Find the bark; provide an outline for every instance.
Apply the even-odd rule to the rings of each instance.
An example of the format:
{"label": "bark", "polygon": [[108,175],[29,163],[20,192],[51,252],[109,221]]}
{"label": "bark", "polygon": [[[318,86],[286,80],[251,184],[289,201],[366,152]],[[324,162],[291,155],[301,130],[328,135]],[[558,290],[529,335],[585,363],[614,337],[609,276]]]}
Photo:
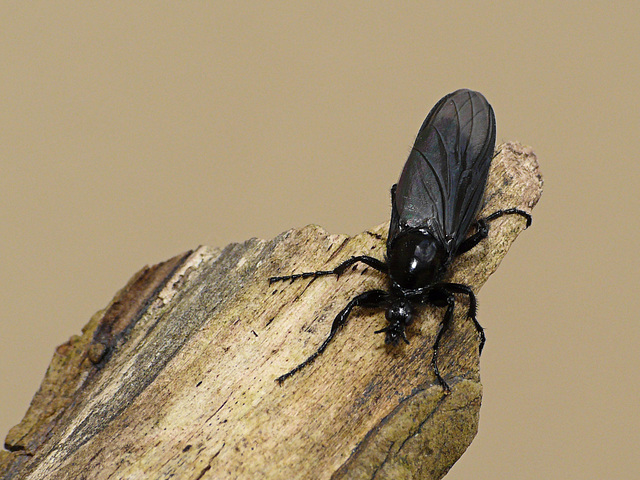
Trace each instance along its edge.
{"label": "bark", "polygon": [[[266,278],[287,273],[331,268],[351,256],[365,253],[383,259],[387,223],[355,236],[331,235],[315,225],[288,231],[269,241],[253,239],[221,249],[202,247],[138,272],[103,311],[96,313],[80,334],[57,348],[43,382],[22,422],[9,432],[0,460],[1,478],[56,479],[160,478],[343,479],[378,478],[382,479],[441,478],[466,449],[476,434],[481,397],[477,334],[465,316],[467,301],[459,295],[454,325],[441,346],[441,371],[453,390],[446,397],[429,368],[434,338],[445,309],[426,306],[408,330],[411,345],[385,346],[383,336],[372,333],[386,324],[383,311],[357,309],[326,351],[314,363],[279,386],[274,380],[313,353],[327,335],[335,314],[356,294],[371,288],[386,288],[385,276],[360,265],[337,280],[330,277],[269,285]],[[504,208],[515,207],[530,211],[540,198],[542,183],[535,156],[529,148],[511,142],[499,147],[500,152],[493,162],[482,215]],[[491,222],[490,237],[454,262],[449,280],[470,285],[476,292],[496,268],[526,222],[513,214]]]}

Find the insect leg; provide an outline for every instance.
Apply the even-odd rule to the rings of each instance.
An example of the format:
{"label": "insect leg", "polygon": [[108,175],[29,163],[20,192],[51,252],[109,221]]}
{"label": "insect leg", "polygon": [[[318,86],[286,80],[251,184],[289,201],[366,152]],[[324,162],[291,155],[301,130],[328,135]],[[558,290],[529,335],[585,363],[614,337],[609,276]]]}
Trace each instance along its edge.
{"label": "insect leg", "polygon": [[472,289],[468,285],[453,283],[442,283],[441,286],[449,291],[453,293],[458,293],[467,295],[469,298],[469,309],[467,315],[473,322],[479,338],[479,355],[481,355],[486,339],[483,328],[478,321],[476,317],[477,309],[477,299]]}
{"label": "insect leg", "polygon": [[515,214],[525,218],[526,222],[526,229],[530,226],[532,222],[532,218],[529,213],[519,209],[515,208],[508,208],[510,209],[499,210],[491,214],[485,218],[486,221],[490,221],[500,217],[504,215]]}
{"label": "insect leg", "polygon": [[387,273],[388,269],[385,263],[373,257],[364,255],[360,256],[355,256],[348,259],[332,270],[310,272],[306,272],[283,276],[275,276],[269,278],[269,284],[280,281],[294,281],[300,278],[315,278],[326,275],[334,275],[339,276],[345,272],[350,266],[358,262],[361,262],[383,273]]}
{"label": "insect leg", "polygon": [[489,227],[488,222],[496,219],[504,215],[508,215],[513,214],[521,216],[526,219],[526,229],[531,225],[532,219],[531,215],[525,211],[514,208],[509,208],[511,209],[499,210],[491,214],[484,218],[477,220],[474,225],[476,229],[475,233],[463,241],[456,252],[456,256],[462,254],[470,250],[474,247],[481,241],[488,236]]}
{"label": "insect leg", "polygon": [[440,342],[444,334],[449,328],[452,322],[455,303],[455,299],[453,294],[449,294],[446,299],[447,307],[443,320],[440,324],[438,332],[432,348],[433,350],[433,354],[431,363],[431,367],[439,384],[443,387],[445,395],[450,394],[450,387],[441,375],[438,366],[438,355]]}
{"label": "insect leg", "polygon": [[303,362],[290,371],[275,380],[280,384],[286,379],[290,377],[303,368],[314,361],[319,355],[323,353],[339,329],[345,325],[349,315],[354,307],[358,306],[362,307],[373,308],[381,306],[386,302],[388,296],[387,292],[380,290],[371,290],[358,295],[349,302],[346,306],[336,317],[333,322],[329,335],[317,350]]}

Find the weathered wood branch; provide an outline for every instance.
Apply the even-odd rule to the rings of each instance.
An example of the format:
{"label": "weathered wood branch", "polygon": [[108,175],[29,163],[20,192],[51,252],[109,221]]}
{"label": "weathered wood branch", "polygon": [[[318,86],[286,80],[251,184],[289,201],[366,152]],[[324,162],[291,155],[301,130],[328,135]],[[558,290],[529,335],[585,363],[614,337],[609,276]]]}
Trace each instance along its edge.
{"label": "weathered wood branch", "polygon": [[[411,344],[389,347],[373,331],[385,325],[384,312],[358,309],[324,354],[313,364],[280,386],[273,380],[306,358],[325,339],[335,314],[356,294],[370,288],[386,287],[384,276],[360,266],[337,280],[330,278],[269,285],[268,276],[333,267],[350,256],[366,253],[383,259],[386,223],[354,237],[328,234],[316,225],[286,232],[270,241],[254,239],[219,250],[204,246],[137,273],[105,310],[97,313],[80,334],[59,347],[23,421],[9,432],[0,460],[1,478],[56,479],[158,478],[337,479],[382,478],[441,478],[465,450],[476,433],[481,398],[476,333],[464,316],[466,309],[462,297],[456,309],[455,326],[441,347],[441,371],[453,389],[448,397],[436,383],[429,366],[435,332],[444,312],[426,307],[408,331]],[[542,183],[534,153],[526,147],[512,143],[503,145],[492,166],[483,214],[512,206],[530,211],[540,198]],[[450,280],[471,285],[476,292],[496,268],[525,223],[519,216],[507,216],[492,222],[488,239],[455,261]]]}

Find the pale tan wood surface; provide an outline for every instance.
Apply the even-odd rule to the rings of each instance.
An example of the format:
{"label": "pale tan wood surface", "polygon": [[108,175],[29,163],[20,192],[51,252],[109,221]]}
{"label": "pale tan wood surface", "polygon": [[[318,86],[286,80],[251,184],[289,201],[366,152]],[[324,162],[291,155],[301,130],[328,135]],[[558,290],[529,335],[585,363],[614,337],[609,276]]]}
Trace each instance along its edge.
{"label": "pale tan wood surface", "polygon": [[[453,390],[445,397],[429,367],[434,336],[445,309],[425,307],[408,330],[411,345],[385,346],[383,336],[372,333],[385,325],[384,311],[355,309],[348,323],[316,362],[279,386],[274,380],[313,353],[327,335],[335,314],[354,296],[367,289],[387,287],[385,276],[360,266],[337,279],[329,277],[268,285],[268,276],[331,268],[353,255],[366,254],[383,259],[387,223],[356,236],[331,235],[315,225],[286,232],[270,241],[254,239],[220,249],[202,247],[137,273],[105,310],[96,313],[81,334],[57,348],[45,378],[23,421],[9,432],[5,444],[10,451],[0,453],[1,478],[58,479],[175,478],[188,479],[213,478],[280,479],[441,478],[470,444],[477,430],[482,389],[479,376],[477,334],[465,316],[467,301],[459,295],[454,326],[441,347],[441,371]],[[493,161],[482,215],[513,206],[530,212],[541,196],[542,181],[532,149],[508,142]],[[471,285],[476,293],[495,269],[526,222],[519,216],[506,216],[491,223],[489,238],[454,262],[449,280]]]}

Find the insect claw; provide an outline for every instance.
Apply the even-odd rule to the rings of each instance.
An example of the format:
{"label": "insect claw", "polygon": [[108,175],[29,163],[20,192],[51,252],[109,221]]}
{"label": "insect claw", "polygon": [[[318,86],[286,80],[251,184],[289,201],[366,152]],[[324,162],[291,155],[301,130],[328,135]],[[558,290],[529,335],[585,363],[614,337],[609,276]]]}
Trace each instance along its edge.
{"label": "insect claw", "polygon": [[451,392],[451,390],[449,386],[445,381],[442,386],[443,388],[443,395],[448,396]]}
{"label": "insect claw", "polygon": [[532,223],[532,217],[529,215],[530,216],[526,217],[526,225],[525,229],[530,227]]}
{"label": "insect claw", "polygon": [[436,371],[436,379],[437,381],[443,389],[443,394],[446,396],[450,394],[451,390],[451,389],[447,382],[441,376],[438,371],[437,373]]}

